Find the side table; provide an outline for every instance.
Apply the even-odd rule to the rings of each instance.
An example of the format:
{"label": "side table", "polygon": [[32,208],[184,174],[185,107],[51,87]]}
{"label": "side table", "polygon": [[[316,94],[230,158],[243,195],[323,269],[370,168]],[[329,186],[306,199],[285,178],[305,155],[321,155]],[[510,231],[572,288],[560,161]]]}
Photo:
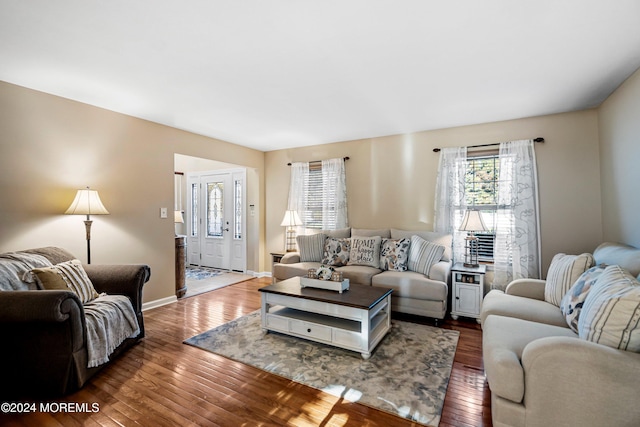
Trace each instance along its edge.
{"label": "side table", "polygon": [[187,290],[185,274],[186,262],[186,254],[185,250],[186,244],[186,236],[175,236],[175,281],[176,295],[178,299],[184,296]]}
{"label": "side table", "polygon": [[484,279],[486,271],[486,265],[480,265],[477,267],[467,267],[462,263],[455,263],[451,270],[452,274],[453,298],[451,316],[455,321],[459,316],[475,318],[477,322],[480,322],[480,314],[484,292]]}

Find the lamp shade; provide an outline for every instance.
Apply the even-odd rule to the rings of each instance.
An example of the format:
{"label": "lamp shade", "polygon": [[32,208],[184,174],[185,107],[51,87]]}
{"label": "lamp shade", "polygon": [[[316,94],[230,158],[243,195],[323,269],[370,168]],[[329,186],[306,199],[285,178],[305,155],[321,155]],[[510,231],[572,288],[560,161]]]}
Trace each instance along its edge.
{"label": "lamp shade", "polygon": [[109,214],[109,213],[101,201],[98,192],[95,190],[90,190],[88,186],[86,189],[81,189],[77,191],[75,198],[65,213],[65,214],[78,215],[96,215]]}
{"label": "lamp shade", "polygon": [[184,220],[182,212],[178,210],[177,210],[175,211],[174,212],[174,223],[184,223]]}
{"label": "lamp shade", "polygon": [[473,232],[480,231],[486,231],[487,228],[482,218],[481,214],[478,210],[474,209],[470,209],[465,212],[459,231],[469,231]]}
{"label": "lamp shade", "polygon": [[294,226],[302,225],[303,224],[299,216],[295,210],[287,210],[285,213],[284,217],[280,225],[289,227]]}

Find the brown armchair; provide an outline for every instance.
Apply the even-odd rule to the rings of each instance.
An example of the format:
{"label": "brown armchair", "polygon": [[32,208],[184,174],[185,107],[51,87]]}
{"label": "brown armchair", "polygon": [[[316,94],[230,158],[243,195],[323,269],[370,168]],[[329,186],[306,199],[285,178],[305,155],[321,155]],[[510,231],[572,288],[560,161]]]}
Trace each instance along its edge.
{"label": "brown armchair", "polygon": [[[0,338],[3,343],[3,349],[0,353],[0,370],[2,378],[0,382],[0,398],[6,398],[59,396],[70,393],[80,388],[105,365],[88,368],[87,335],[83,305],[74,292],[55,290],[16,290],[0,292]],[[130,299],[140,327],[140,332],[136,337],[125,339],[109,357],[110,361],[144,337],[144,327],[142,311],[142,287],[150,278],[150,268],[145,265],[84,265],[85,270],[98,293],[125,295]],[[73,255],[63,249],[49,247],[24,251],[31,254],[42,255],[54,264],[74,259]]]}

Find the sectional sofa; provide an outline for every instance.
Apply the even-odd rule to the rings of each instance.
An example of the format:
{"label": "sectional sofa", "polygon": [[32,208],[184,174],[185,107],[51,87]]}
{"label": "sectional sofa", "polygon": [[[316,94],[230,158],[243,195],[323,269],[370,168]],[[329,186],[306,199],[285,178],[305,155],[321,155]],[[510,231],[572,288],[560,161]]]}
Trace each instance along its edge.
{"label": "sectional sofa", "polygon": [[493,427],[516,426],[640,426],[640,316],[640,249],[614,243],[603,243],[591,254],[571,255],[559,254],[553,259],[546,280],[523,279],[512,282],[505,291],[491,290],[484,299],[481,315],[483,334],[483,358],[486,376],[491,390]]}
{"label": "sectional sofa", "polygon": [[305,276],[310,268],[316,269],[323,265],[330,265],[352,283],[373,286],[392,288],[392,310],[409,314],[431,317],[437,320],[444,318],[447,311],[450,280],[452,235],[427,231],[391,229],[372,229],[344,228],[346,229],[321,231],[313,235],[297,237],[299,251],[287,253],[280,262],[274,265],[272,275],[274,281],[279,281],[298,276]]}

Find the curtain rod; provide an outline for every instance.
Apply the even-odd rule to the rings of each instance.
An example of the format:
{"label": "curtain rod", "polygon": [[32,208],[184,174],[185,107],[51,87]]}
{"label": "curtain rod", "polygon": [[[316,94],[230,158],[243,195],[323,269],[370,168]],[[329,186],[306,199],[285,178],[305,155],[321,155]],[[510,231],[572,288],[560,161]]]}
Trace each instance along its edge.
{"label": "curtain rod", "polygon": [[[318,163],[322,161],[323,160],[317,160],[313,161],[308,162],[310,163]],[[344,157],[343,160],[346,161],[350,159],[349,157]],[[289,166],[290,166],[293,164],[291,163],[286,164]]]}
{"label": "curtain rod", "polygon": [[[471,148],[486,147],[491,146],[500,145],[500,143],[492,143],[490,144],[483,144],[467,146],[467,148]],[[541,143],[545,141],[543,137],[538,137],[532,140],[537,143]],[[440,152],[442,148],[435,148],[434,147],[433,152]]]}

